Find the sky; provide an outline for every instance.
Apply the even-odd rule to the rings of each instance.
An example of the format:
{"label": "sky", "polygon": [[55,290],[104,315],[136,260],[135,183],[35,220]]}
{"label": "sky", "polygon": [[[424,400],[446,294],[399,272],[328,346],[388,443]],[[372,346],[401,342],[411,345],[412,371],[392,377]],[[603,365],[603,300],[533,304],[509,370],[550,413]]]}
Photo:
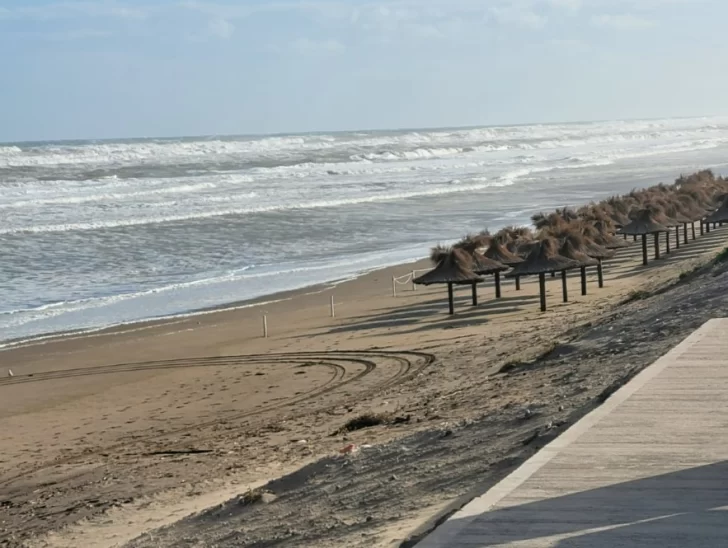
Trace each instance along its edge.
{"label": "sky", "polygon": [[723,0],[57,0],[0,0],[0,141],[266,133],[490,125],[728,114],[728,42],[725,38],[728,2]]}

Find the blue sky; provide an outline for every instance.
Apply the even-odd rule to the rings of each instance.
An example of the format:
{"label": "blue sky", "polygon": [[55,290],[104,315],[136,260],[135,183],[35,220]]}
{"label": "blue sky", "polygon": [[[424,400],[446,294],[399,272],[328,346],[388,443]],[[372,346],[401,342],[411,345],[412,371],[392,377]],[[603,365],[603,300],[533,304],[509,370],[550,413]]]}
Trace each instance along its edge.
{"label": "blue sky", "polygon": [[725,38],[728,4],[723,0],[206,0],[0,0],[0,141],[49,139],[259,133],[378,128],[424,127],[728,114],[728,42]]}

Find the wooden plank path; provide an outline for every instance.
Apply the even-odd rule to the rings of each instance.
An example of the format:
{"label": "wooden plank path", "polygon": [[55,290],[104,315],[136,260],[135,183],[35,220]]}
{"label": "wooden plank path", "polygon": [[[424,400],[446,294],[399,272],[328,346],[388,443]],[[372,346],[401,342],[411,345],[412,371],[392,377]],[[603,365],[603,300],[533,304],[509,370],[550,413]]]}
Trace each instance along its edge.
{"label": "wooden plank path", "polygon": [[417,548],[462,548],[489,547],[536,548],[728,548],[728,319],[713,319],[702,326],[669,353],[657,360],[609,398],[606,403],[579,421],[484,495],[472,501],[418,544]]}

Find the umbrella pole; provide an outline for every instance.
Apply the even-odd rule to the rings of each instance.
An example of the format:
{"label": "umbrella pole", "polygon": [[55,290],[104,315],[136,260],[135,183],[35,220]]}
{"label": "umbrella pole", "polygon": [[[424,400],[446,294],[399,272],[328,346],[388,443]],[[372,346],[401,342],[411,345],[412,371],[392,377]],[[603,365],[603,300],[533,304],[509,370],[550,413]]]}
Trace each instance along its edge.
{"label": "umbrella pole", "polygon": [[598,285],[599,289],[604,287],[603,276],[603,267],[602,260],[600,257],[598,260],[597,270],[598,276]]}
{"label": "umbrella pole", "polygon": [[691,223],[692,235],[692,239],[693,241],[696,240],[696,233],[694,221]]}
{"label": "umbrella pole", "polygon": [[654,241],[655,259],[660,259],[659,235],[657,231],[654,235]]}
{"label": "umbrella pole", "polygon": [[516,291],[520,291],[520,277],[521,276],[517,275],[515,277],[515,287]]}
{"label": "umbrella pole", "polygon": [[472,282],[472,302],[473,306],[477,306],[478,305],[477,286],[476,282]]}
{"label": "umbrella pole", "polygon": [[545,273],[541,272],[543,273],[539,273],[539,277],[540,299],[540,303],[541,311],[544,312],[546,311],[546,296],[545,277]]}
{"label": "umbrella pole", "polygon": [[676,228],[676,249],[679,249],[680,247],[680,229],[679,224]]}
{"label": "umbrella pole", "polygon": [[688,243],[688,232],[687,223],[685,223],[683,224],[684,240],[684,244],[687,245]]}
{"label": "umbrella pole", "polygon": [[453,287],[452,283],[448,283],[448,288],[449,310],[449,314],[452,315],[454,314],[454,304]]}
{"label": "umbrella pole", "polygon": [[647,235],[643,233],[642,237],[642,241],[643,261],[643,265],[647,266],[648,262],[647,243]]}
{"label": "umbrella pole", "polygon": [[581,266],[581,294],[583,295],[587,295],[587,283],[586,270],[586,266]]}
{"label": "umbrella pole", "polygon": [[668,254],[671,252],[670,245],[670,232],[669,229],[666,233],[666,254]]}
{"label": "umbrella pole", "polygon": [[562,270],[561,274],[562,280],[563,302],[566,303],[568,302],[567,278],[567,274],[566,270]]}
{"label": "umbrella pole", "polygon": [[494,276],[495,282],[495,295],[497,299],[501,299],[501,293],[500,276],[500,272],[495,272]]}

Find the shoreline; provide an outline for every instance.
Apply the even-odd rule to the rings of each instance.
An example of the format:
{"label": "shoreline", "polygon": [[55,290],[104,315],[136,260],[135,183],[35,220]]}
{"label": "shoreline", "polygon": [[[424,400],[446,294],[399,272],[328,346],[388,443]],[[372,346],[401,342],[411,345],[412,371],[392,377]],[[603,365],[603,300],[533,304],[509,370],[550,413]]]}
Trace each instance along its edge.
{"label": "shoreline", "polygon": [[298,297],[320,294],[347,283],[352,282],[370,275],[389,271],[398,272],[408,265],[431,265],[429,259],[421,258],[389,265],[367,269],[352,276],[271,293],[248,299],[238,300],[218,305],[191,310],[175,314],[148,318],[89,328],[74,329],[43,333],[29,337],[13,338],[4,340],[0,339],[0,353],[20,349],[66,341],[96,337],[124,334],[173,325],[177,323],[217,314],[242,310],[289,301]]}
{"label": "shoreline", "polygon": [[[51,344],[14,348],[3,354],[3,365],[13,369],[14,378],[0,377],[0,418],[4,425],[0,441],[0,483],[8,501],[5,535],[26,545],[48,548],[110,547],[107,524],[131,534],[154,523],[133,519],[151,497],[160,502],[153,509],[155,519],[184,518],[176,513],[182,485],[184,501],[205,506],[205,496],[215,492],[235,494],[257,481],[283,476],[312,462],[345,463],[339,452],[352,442],[361,449],[357,462],[366,467],[351,488],[322,492],[306,484],[304,496],[315,524],[292,522],[292,529],[322,534],[332,542],[311,545],[334,548],[362,535],[356,524],[366,517],[351,506],[351,497],[369,504],[367,531],[401,539],[442,509],[442,503],[461,497],[482,474],[491,474],[514,447],[522,452],[535,422],[521,420],[523,407],[533,407],[556,424],[594,398],[621,373],[599,367],[589,374],[564,370],[523,375],[533,358],[554,350],[554,344],[568,344],[573,335],[631,308],[648,306],[649,301],[630,299],[636,290],[653,292],[725,248],[726,228],[716,230],[648,267],[640,265],[640,248],[632,246],[606,265],[604,289],[597,289],[595,272],[590,272],[588,296],[579,295],[579,276],[569,276],[570,303],[560,303],[561,283],[547,280],[550,306],[546,314],[538,312],[538,280],[524,278],[520,292],[506,282],[501,299],[494,299],[492,282],[479,285],[481,304],[473,308],[469,286],[456,292],[456,316],[448,316],[444,287],[405,289],[393,299],[390,277],[411,273],[414,263],[377,270],[335,286],[294,292],[286,300],[148,325],[56,340]],[[262,540],[276,537],[277,509],[287,509],[286,486],[271,490],[281,495],[275,504],[245,509],[259,514],[247,534]],[[373,413],[399,418],[399,422],[342,432],[350,420]],[[390,505],[378,506],[384,488],[388,500],[403,498],[402,513],[392,522]],[[484,420],[484,429],[474,438],[459,435],[461,426]],[[262,338],[261,311],[269,313],[270,338]],[[397,479],[381,482],[381,469],[401,461],[391,472]],[[453,476],[445,489],[431,489],[445,474]],[[337,297],[336,318],[329,316],[329,295]],[[514,374],[502,376],[504,363],[516,368]],[[367,546],[386,546],[367,536]],[[581,364],[568,359],[560,368]],[[649,332],[635,330],[635,336],[649,337]],[[483,453],[482,438],[490,440]],[[93,493],[94,505],[84,503]]]}

